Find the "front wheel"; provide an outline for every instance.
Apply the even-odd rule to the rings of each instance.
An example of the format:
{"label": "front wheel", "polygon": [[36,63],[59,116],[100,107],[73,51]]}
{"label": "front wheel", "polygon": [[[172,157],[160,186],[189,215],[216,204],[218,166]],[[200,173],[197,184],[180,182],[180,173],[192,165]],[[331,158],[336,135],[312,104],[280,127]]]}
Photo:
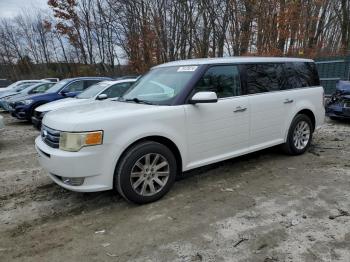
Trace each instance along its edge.
{"label": "front wheel", "polygon": [[313,127],[312,123],[310,119],[307,115],[301,114],[297,114],[293,120],[290,126],[286,143],[282,145],[282,149],[288,154],[293,155],[298,155],[303,154],[307,150],[310,145],[312,138],[312,133]]}
{"label": "front wheel", "polygon": [[139,204],[149,203],[157,200],[164,196],[169,191],[175,180],[177,169],[176,159],[171,151],[165,145],[155,142],[149,141],[145,141],[132,146],[122,157],[120,162],[115,171],[114,186],[118,191],[126,200]]}

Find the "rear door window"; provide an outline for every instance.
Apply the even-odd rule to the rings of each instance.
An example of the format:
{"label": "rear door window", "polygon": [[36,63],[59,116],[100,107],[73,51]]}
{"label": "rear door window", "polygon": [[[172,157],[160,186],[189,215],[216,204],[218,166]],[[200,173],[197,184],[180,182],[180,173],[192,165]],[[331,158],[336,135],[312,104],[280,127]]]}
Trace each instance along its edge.
{"label": "rear door window", "polygon": [[247,94],[253,94],[274,91],[278,91],[282,88],[285,83],[284,72],[282,63],[274,63],[276,64],[268,63],[262,63],[260,64],[248,64],[245,66],[246,70]]}
{"label": "rear door window", "polygon": [[194,89],[195,92],[208,91],[216,92],[218,98],[222,98],[236,96],[241,95],[241,87],[240,82],[239,71],[237,66],[229,65],[224,65],[222,66],[213,66],[209,68],[196,85]]}

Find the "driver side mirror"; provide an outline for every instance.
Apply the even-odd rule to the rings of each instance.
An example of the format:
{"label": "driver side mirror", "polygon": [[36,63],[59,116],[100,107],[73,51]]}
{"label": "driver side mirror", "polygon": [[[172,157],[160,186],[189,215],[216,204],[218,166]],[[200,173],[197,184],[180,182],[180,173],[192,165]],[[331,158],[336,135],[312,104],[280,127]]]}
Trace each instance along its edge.
{"label": "driver side mirror", "polygon": [[191,103],[189,104],[206,103],[216,103],[218,100],[217,94],[214,92],[196,92],[192,97],[189,102]]}
{"label": "driver side mirror", "polygon": [[96,99],[99,100],[104,100],[108,98],[107,94],[101,94],[99,95],[98,95]]}
{"label": "driver side mirror", "polygon": [[66,95],[67,97],[68,91],[66,90],[62,90],[60,93],[61,95],[65,97]]}

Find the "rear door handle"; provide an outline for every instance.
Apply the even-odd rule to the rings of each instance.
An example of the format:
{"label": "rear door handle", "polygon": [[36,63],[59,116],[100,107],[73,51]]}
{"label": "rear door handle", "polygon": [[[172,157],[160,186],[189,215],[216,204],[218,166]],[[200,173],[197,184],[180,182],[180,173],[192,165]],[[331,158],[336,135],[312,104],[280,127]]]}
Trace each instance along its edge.
{"label": "rear door handle", "polygon": [[295,101],[292,99],[285,99],[284,104],[294,103],[293,102]]}
{"label": "rear door handle", "polygon": [[242,112],[246,111],[248,109],[245,107],[237,106],[239,107],[236,107],[234,111],[235,113]]}

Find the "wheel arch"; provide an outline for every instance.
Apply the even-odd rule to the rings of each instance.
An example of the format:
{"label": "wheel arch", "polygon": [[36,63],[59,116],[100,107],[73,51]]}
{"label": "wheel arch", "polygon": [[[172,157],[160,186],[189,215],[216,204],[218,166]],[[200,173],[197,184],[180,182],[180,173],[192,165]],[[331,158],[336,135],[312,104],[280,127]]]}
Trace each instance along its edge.
{"label": "wheel arch", "polygon": [[41,100],[39,101],[38,101],[34,103],[33,104],[30,108],[29,113],[28,111],[29,115],[28,117],[31,117],[34,112],[34,110],[38,107],[47,103],[49,102]]}
{"label": "wheel arch", "polygon": [[158,135],[153,135],[151,136],[146,136],[138,139],[127,146],[123,151],[117,161],[115,168],[117,169],[123,157],[130,148],[139,143],[147,141],[150,141],[159,143],[169,148],[174,155],[176,159],[177,169],[179,175],[182,171],[182,164],[183,162],[181,153],[177,145],[170,139],[164,136]]}
{"label": "wheel arch", "polygon": [[303,114],[309,117],[312,123],[312,133],[315,129],[316,123],[316,119],[315,114],[311,111],[313,110],[307,109],[303,109],[299,111],[298,111],[295,115],[294,117],[299,114]]}

